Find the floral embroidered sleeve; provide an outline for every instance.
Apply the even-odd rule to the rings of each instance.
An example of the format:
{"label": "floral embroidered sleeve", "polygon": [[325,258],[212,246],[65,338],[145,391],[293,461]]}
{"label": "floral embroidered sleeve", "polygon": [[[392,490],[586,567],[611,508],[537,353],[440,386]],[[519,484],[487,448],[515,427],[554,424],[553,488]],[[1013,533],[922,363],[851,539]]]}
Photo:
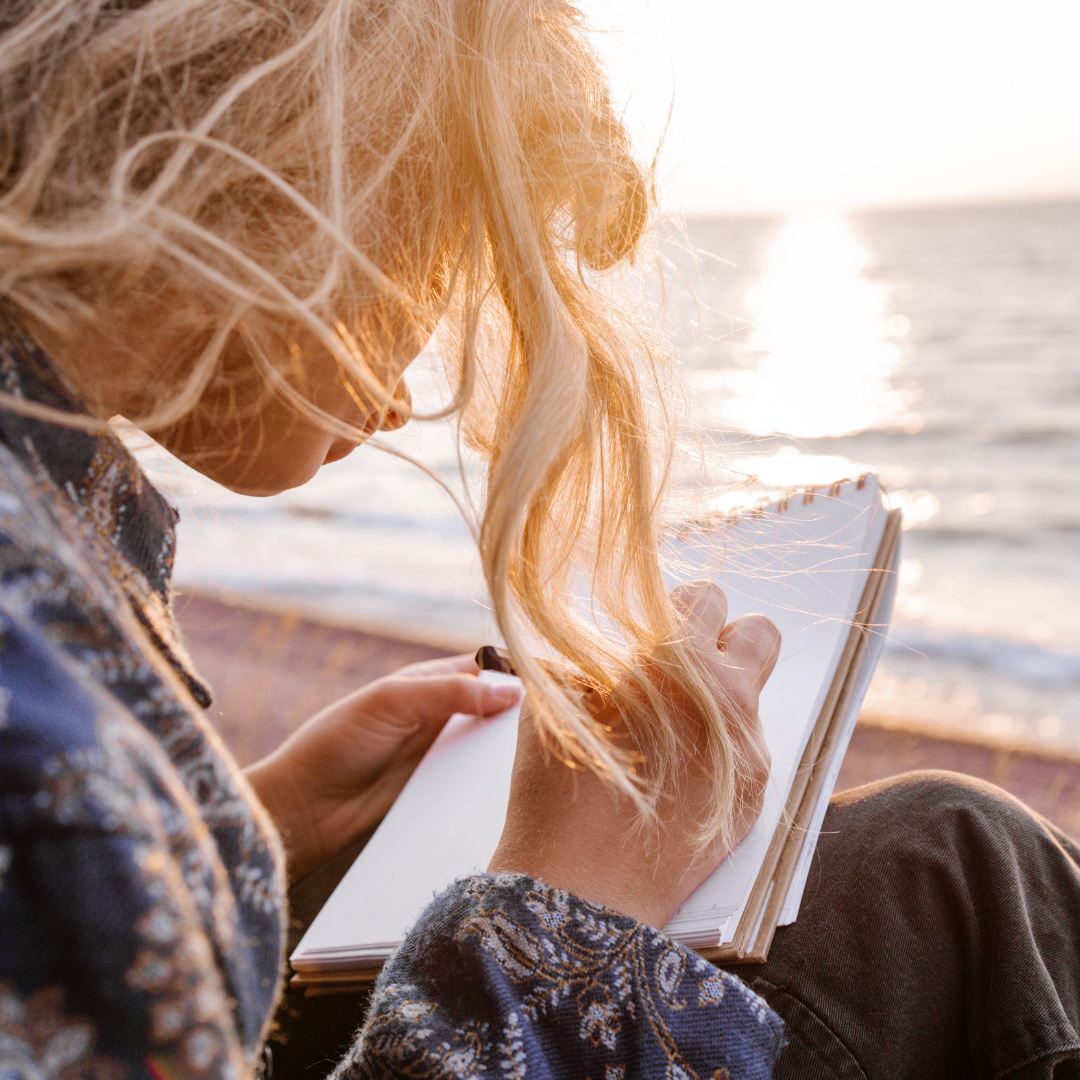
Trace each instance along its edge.
{"label": "floral embroidered sleeve", "polygon": [[737,978],[718,969],[654,929],[523,876],[481,875],[456,883],[434,900],[379,976],[364,1029],[331,1080],[401,1077],[475,1077],[628,1080],[634,1077],[680,1080],[765,1080],[783,1043],[781,1020]]}

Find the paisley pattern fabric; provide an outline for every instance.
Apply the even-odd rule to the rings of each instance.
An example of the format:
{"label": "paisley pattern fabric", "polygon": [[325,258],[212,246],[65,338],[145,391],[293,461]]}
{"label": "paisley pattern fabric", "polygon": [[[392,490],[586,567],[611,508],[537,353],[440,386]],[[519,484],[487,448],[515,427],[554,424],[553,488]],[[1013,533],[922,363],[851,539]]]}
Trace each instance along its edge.
{"label": "paisley pattern fabric", "polygon": [[[283,949],[283,861],[274,830],[203,713],[211,692],[192,670],[171,615],[169,593],[177,514],[151,485],[121,443],[111,433],[93,434],[0,410],[0,1077],[13,1078],[242,1077],[252,1073],[278,993]],[[67,411],[80,411],[71,392],[7,312],[0,312],[0,389]]]}
{"label": "paisley pattern fabric", "polygon": [[610,1080],[766,1080],[783,1043],[781,1020],[738,978],[718,969],[654,929],[523,876],[481,875],[457,882],[433,902],[378,978],[366,1023],[353,1050],[333,1074],[333,1080],[397,1077]]}

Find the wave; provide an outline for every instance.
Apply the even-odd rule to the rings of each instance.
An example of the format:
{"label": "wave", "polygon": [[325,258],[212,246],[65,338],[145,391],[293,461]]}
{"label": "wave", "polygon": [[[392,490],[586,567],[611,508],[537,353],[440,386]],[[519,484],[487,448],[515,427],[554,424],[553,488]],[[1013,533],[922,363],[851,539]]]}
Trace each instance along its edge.
{"label": "wave", "polygon": [[978,666],[999,675],[1043,689],[1057,691],[1080,685],[1080,652],[1044,647],[1036,644],[953,631],[940,631],[914,626],[893,626],[885,650],[894,655],[920,655],[932,660]]}
{"label": "wave", "polygon": [[1057,521],[1047,522],[1032,517],[1025,523],[1015,524],[1007,522],[1003,524],[988,522],[979,526],[974,526],[934,520],[918,526],[920,542],[930,542],[942,545],[994,544],[999,547],[1013,549],[1028,549],[1044,546],[1048,542],[1070,539],[1080,532],[1080,521]]}

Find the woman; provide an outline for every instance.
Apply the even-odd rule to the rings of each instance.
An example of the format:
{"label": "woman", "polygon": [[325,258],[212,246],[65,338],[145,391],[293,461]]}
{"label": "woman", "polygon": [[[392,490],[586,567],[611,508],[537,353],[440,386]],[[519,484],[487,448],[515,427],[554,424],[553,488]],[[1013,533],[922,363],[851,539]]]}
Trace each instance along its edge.
{"label": "woman", "polygon": [[[1051,883],[1065,913],[1077,911],[1076,849],[999,794],[925,777],[833,807],[842,842],[824,842],[826,911],[802,917],[754,980],[786,1023],[747,985],[671,943],[656,930],[752,824],[769,770],[755,707],[778,641],[760,616],[728,623],[722,594],[704,585],[665,595],[654,546],[673,424],[664,358],[603,293],[595,274],[633,258],[652,199],[571,8],[544,0],[11,0],[0,12],[2,387],[0,422],[0,1060],[9,1076],[246,1076],[259,1066],[281,979],[286,886],[358,840],[381,817],[450,712],[505,707],[464,658],[407,670],[338,702],[242,777],[204,716],[211,695],[187,660],[168,607],[175,515],[108,430],[107,419],[121,413],[201,472],[243,493],[268,494],[294,486],[412,411],[401,373],[440,321],[463,435],[489,463],[479,547],[496,615],[529,693],[506,830],[490,869],[439,896],[384,972],[365,1029],[338,1068],[342,1075],[768,1076],[781,1051],[776,1075],[895,1075],[898,1060],[915,1070],[988,1075],[1047,1076],[1076,1060],[1075,940],[1066,917],[1028,919],[1027,897]],[[524,647],[524,623],[578,669],[566,687]],[[574,615],[571,586],[584,576],[614,633],[604,637]],[[952,900],[983,880],[1009,881],[991,915]],[[934,942],[940,989],[924,994],[915,943]],[[963,860],[937,864],[925,849],[962,833]],[[880,857],[887,863],[876,889],[855,888],[852,875]],[[895,1047],[892,1005],[923,1033]],[[981,1042],[968,1022],[1007,1018]],[[990,930],[1010,941],[1003,959],[985,941]],[[883,955],[915,983],[883,977]],[[909,905],[885,902],[882,881]]]}

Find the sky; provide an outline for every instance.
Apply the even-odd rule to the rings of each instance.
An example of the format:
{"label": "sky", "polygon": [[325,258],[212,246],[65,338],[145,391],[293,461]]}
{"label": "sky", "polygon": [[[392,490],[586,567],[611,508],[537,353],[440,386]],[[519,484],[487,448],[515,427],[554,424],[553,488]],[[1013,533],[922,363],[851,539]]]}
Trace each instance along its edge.
{"label": "sky", "polygon": [[580,5],[592,27],[640,153],[652,154],[673,108],[660,165],[666,208],[684,212],[787,211],[855,206],[1080,197],[1080,0],[609,0],[584,0]]}

